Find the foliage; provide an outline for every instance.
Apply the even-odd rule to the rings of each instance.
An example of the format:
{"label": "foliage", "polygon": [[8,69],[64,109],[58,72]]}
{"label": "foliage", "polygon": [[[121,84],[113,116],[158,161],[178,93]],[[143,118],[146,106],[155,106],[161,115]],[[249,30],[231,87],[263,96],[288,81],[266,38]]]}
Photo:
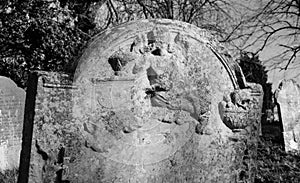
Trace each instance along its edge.
{"label": "foliage", "polygon": [[197,1],[191,0],[156,0],[152,1],[144,0],[27,0],[23,1],[13,0],[4,0],[0,5],[0,74],[12,78],[20,87],[25,87],[28,70],[62,71],[66,71],[66,66],[75,61],[82,47],[91,36],[105,29],[131,20],[147,18],[166,18],[179,20],[191,23],[203,28],[208,29],[219,35],[225,34],[231,29],[230,25],[240,13],[234,2],[221,0],[201,0]]}
{"label": "foliage", "polygon": [[[242,52],[239,61],[239,65],[241,68],[247,82],[257,83],[261,85],[263,89],[264,94],[263,98],[262,113],[261,122],[263,125],[266,123],[267,119],[267,115],[266,110],[271,109],[273,109],[274,105],[273,101],[272,100],[273,96],[272,91],[272,85],[271,83],[267,83],[268,78],[267,73],[265,66],[263,66],[262,62],[259,58],[255,53],[246,52]],[[262,126],[264,130],[265,126]]]}
{"label": "foliage", "polygon": [[0,172],[0,182],[3,183],[1,182],[6,183],[13,183],[17,182],[18,172],[18,170],[17,169],[13,169],[11,170],[5,170],[4,172]]}
{"label": "foliage", "polygon": [[246,52],[242,52],[239,60],[239,64],[245,76],[245,79],[249,82],[260,83],[258,84],[265,85],[267,82],[267,72],[261,61],[260,61],[258,56],[253,53]]}
{"label": "foliage", "polygon": [[275,40],[285,40],[280,46],[282,51],[277,53],[272,60],[274,67],[286,60],[285,66],[279,66],[286,70],[288,65],[296,60],[300,48],[297,41],[299,37],[299,1],[293,0],[257,0],[252,4],[259,3],[256,7],[247,6],[241,2],[233,0],[157,0],[150,1],[146,0],[27,0],[23,1],[13,0],[3,0],[0,4],[0,73],[13,79],[20,86],[24,87],[28,70],[65,71],[65,65],[73,62],[83,46],[90,37],[105,29],[131,20],[149,18],[166,18],[184,21],[209,30],[218,36],[221,41],[230,43],[237,49],[244,51],[254,47],[256,56]]}
{"label": "foliage", "polygon": [[70,62],[73,61],[80,49],[89,37],[83,31],[76,27],[76,15],[74,15],[74,11],[61,7],[58,1],[51,2],[35,0],[29,0],[22,3],[14,2],[9,2],[1,9],[0,14],[0,71],[1,75],[7,76],[14,80],[19,86],[24,87],[29,69],[30,70],[61,71],[65,70],[64,66]]}
{"label": "foliage", "polygon": [[277,144],[272,143],[272,142],[261,139],[259,142],[258,151],[258,156],[257,173],[255,183],[274,182],[280,182],[291,183],[300,182],[300,158],[299,153],[295,152],[285,152],[281,146]]}

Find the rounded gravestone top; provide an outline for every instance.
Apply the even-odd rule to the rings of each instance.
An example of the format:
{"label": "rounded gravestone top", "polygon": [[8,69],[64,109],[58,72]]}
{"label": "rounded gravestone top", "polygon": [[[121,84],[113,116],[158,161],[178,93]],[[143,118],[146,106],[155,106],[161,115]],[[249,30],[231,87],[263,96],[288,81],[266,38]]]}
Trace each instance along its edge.
{"label": "rounded gravestone top", "polygon": [[[151,44],[151,41],[158,41],[158,40],[166,45],[165,51],[169,52],[173,49],[177,51],[179,49],[175,45],[179,46],[181,51],[188,50],[189,41],[193,40],[207,47],[218,57],[218,61],[222,62],[226,70],[230,76],[232,82],[235,87],[239,88],[238,79],[244,80],[243,75],[239,69],[238,63],[230,58],[226,48],[216,40],[214,36],[210,34],[207,30],[199,28],[191,24],[175,20],[165,19],[152,19],[148,20],[141,20],[129,22],[107,30],[93,37],[83,54],[76,64],[74,79],[79,83],[81,79],[90,77],[94,78],[96,73],[102,78],[110,78],[114,73],[111,67],[107,61],[112,55],[118,51],[121,52],[130,59],[132,55],[142,52],[147,52],[147,50],[143,50],[147,44]],[[142,50],[139,48],[143,47]]]}
{"label": "rounded gravestone top", "polygon": [[130,165],[145,165],[159,162],[174,154],[179,149],[196,133],[201,133],[201,129],[207,125],[211,112],[211,107],[215,95],[221,90],[238,88],[238,81],[235,72],[236,63],[224,57],[225,49],[206,31],[186,23],[166,19],[162,20],[141,20],[127,23],[104,32],[93,39],[79,61],[75,72],[74,81],[82,92],[74,108],[74,113],[77,117],[82,119],[84,133],[89,147],[103,156],[114,161]]}
{"label": "rounded gravestone top", "polygon": [[25,97],[26,93],[23,89],[18,87],[12,80],[4,76],[0,76],[0,152],[0,171],[8,169],[12,169],[18,167],[19,163],[20,154],[22,138],[23,116],[24,115]]}
{"label": "rounded gravestone top", "polygon": [[18,87],[14,81],[9,78],[2,76],[0,76],[0,80],[1,92],[9,93],[12,94],[21,95],[22,97],[25,96],[25,92],[24,89]]}

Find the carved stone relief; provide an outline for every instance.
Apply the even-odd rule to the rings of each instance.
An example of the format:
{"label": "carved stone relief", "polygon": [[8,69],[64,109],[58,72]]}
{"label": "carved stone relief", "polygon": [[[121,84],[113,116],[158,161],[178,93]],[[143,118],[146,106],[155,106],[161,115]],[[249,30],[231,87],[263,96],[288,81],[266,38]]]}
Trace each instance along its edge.
{"label": "carved stone relief", "polygon": [[[75,182],[222,182],[252,181],[255,162],[255,143],[251,139],[256,138],[257,126],[259,122],[261,92],[258,86],[246,83],[236,62],[228,58],[226,50],[206,31],[185,23],[171,20],[141,20],[136,22],[131,22],[109,30],[93,38],[77,64],[73,81],[65,88],[59,88],[64,80],[57,78],[54,73],[48,76],[60,85],[50,85],[48,80],[39,80],[35,113],[31,168],[31,180],[50,182],[56,180]],[[247,125],[251,127],[247,133],[240,133],[243,128],[247,129]],[[42,156],[43,152],[49,158],[44,160]],[[58,163],[60,162],[58,170],[54,169]],[[242,162],[248,158],[250,162]]]}

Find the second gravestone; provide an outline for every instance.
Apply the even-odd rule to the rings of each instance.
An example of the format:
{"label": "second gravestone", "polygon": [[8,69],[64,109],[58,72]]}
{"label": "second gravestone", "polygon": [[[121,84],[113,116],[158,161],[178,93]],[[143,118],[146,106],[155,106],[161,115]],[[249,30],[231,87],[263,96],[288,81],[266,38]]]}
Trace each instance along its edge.
{"label": "second gravestone", "polygon": [[154,182],[253,182],[255,173],[256,141],[258,136],[262,98],[262,90],[260,85],[246,83],[237,63],[231,60],[226,51],[208,32],[186,23],[169,20],[142,20],[125,24],[107,31],[95,37],[77,64],[74,78],[56,73],[38,73],[37,95],[32,98],[35,102],[35,110],[30,167],[29,182],[50,182],[69,181],[73,183],[90,182],[120,182]]}
{"label": "second gravestone", "polygon": [[25,101],[25,91],[17,86],[11,79],[1,76],[0,77],[0,170],[2,171],[15,168],[18,168],[19,164],[20,152],[21,148],[22,134],[23,121]]}
{"label": "second gravestone", "polygon": [[283,133],[285,148],[286,151],[292,151],[294,150],[299,151],[300,149],[300,86],[296,81],[292,80],[283,80],[280,85],[278,92],[277,101],[279,103],[281,116],[282,117]]}

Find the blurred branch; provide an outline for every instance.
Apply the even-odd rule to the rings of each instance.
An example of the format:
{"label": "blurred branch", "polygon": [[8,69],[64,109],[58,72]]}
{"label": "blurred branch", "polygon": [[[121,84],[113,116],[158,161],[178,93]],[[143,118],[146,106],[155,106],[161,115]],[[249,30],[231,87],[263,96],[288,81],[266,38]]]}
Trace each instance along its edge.
{"label": "blurred branch", "polygon": [[254,52],[258,53],[263,51],[270,45],[274,45],[275,42],[284,42],[284,47],[283,44],[278,46],[283,48],[272,58],[274,61],[274,64],[280,64],[279,62],[275,63],[275,60],[280,60],[281,64],[286,62],[286,65],[282,68],[285,70],[295,61],[300,50],[299,48],[300,44],[298,40],[300,39],[300,5],[300,0],[270,0],[266,1],[261,1],[265,3],[263,5],[252,10],[254,14],[242,21],[236,24],[232,30],[222,41],[225,42],[236,42],[242,50],[246,50],[250,48],[255,49]]}
{"label": "blurred branch", "polygon": [[154,18],[154,15],[153,14],[142,1],[143,0],[137,0],[138,3],[141,7],[142,5],[144,15],[147,20],[148,16],[148,12],[150,14],[151,18]]}

